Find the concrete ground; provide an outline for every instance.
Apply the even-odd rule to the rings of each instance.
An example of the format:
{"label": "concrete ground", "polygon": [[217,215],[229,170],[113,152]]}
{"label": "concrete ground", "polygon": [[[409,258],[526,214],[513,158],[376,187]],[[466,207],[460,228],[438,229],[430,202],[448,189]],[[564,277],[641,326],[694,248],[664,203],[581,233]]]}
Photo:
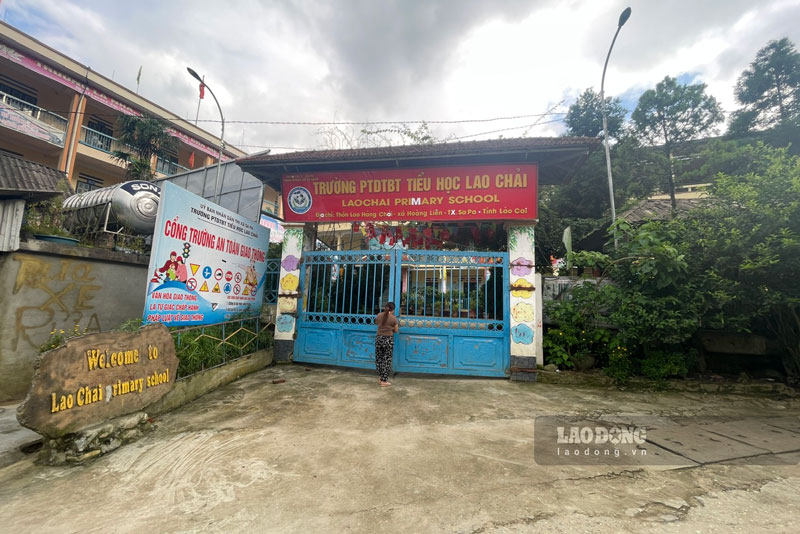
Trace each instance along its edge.
{"label": "concrete ground", "polygon": [[17,404],[8,404],[0,406],[0,468],[4,467],[24,458],[23,449],[41,440],[41,435],[19,425],[16,418],[16,414]]}
{"label": "concrete ground", "polygon": [[[287,364],[259,371],[157,419],[157,429],[139,441],[80,467],[42,467],[29,458],[0,469],[0,529],[4,532],[421,532],[496,533],[525,532],[796,532],[800,508],[800,401],[725,395],[635,392],[492,380],[397,376],[392,388],[379,388],[373,374]],[[541,465],[546,456],[534,457],[534,418],[552,414],[575,415],[590,421],[648,415],[657,427],[671,426],[678,416],[688,417],[667,434],[655,432],[645,447],[671,465],[652,465],[652,459],[632,465]]]}

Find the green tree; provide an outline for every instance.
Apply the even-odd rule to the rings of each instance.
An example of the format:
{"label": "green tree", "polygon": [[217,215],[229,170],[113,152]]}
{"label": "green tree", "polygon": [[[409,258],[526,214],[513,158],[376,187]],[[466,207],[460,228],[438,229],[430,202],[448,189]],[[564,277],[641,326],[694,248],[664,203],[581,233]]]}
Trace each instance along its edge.
{"label": "green tree", "polygon": [[[612,226],[612,233],[620,245],[609,254],[580,252],[571,255],[575,264],[602,270],[603,276],[612,278],[614,283],[587,283],[571,291],[569,299],[549,303],[546,314],[558,324],[558,329],[545,335],[545,346],[557,355],[571,357],[584,350],[591,352],[605,365],[608,374],[622,380],[633,374],[640,373],[654,379],[685,375],[689,369],[693,352],[686,349],[700,324],[699,317],[703,301],[697,281],[691,278],[690,264],[685,251],[687,245],[681,238],[679,221],[650,221],[636,228],[620,218]],[[615,326],[611,333],[607,330],[608,324]],[[561,352],[556,348],[559,344],[565,344]]]}
{"label": "green tree", "polygon": [[[619,220],[611,229],[620,247],[607,255],[596,253],[575,253],[574,263],[602,269],[615,283],[609,286],[590,287],[574,293],[570,306],[592,320],[575,324],[586,332],[600,324],[612,324],[618,329],[613,346],[629,349],[616,353],[609,349],[608,361],[615,376],[638,371],[653,377],[682,374],[690,361],[679,356],[692,352],[695,335],[700,328],[763,333],[773,336],[781,345],[786,375],[795,381],[800,380],[800,285],[796,282],[800,268],[800,157],[790,155],[786,148],[777,149],[759,144],[740,148],[734,158],[742,164],[727,174],[719,174],[705,206],[673,220],[648,222],[638,227]],[[559,319],[567,322],[574,313]]]}
{"label": "green tree", "polygon": [[706,303],[704,322],[707,326],[751,331],[756,330],[771,332],[781,344],[785,358],[784,363],[788,376],[800,379],[800,286],[797,282],[797,275],[800,271],[800,158],[790,155],[787,149],[775,149],[759,144],[748,148],[752,162],[749,170],[736,174],[723,174],[718,177],[713,190],[714,201],[706,209],[698,211],[686,220],[687,232],[683,237],[689,245],[687,253],[692,259],[692,269],[701,281]]}
{"label": "green tree", "polygon": [[[568,135],[575,136],[597,137],[603,135],[602,118],[602,106],[599,94],[595,92],[592,88],[588,88],[580,95],[575,103],[570,106],[565,120],[568,130]],[[608,136],[616,139],[621,133],[627,111],[622,106],[618,98],[605,97],[605,102],[608,120]]]}
{"label": "green tree", "polygon": [[676,78],[667,76],[652,89],[645,91],[641,96],[632,117],[636,133],[644,141],[650,145],[660,147],[666,158],[666,181],[673,209],[676,207],[675,192],[675,172],[673,158],[676,147],[682,143],[710,133],[717,124],[723,120],[723,114],[720,106],[713,96],[706,94],[706,84],[679,85]]}
{"label": "green tree", "polygon": [[713,183],[719,174],[739,175],[763,171],[765,163],[763,157],[759,157],[751,151],[751,146],[738,139],[734,140],[721,138],[708,138],[685,144],[676,152],[674,159],[676,163],[676,184]]}
{"label": "green tree", "polygon": [[152,181],[155,175],[151,163],[153,156],[164,158],[176,150],[177,142],[175,138],[168,133],[163,122],[157,118],[122,115],[117,121],[118,139],[126,147],[113,152],[114,157],[127,165],[127,178],[134,179]]}
{"label": "green tree", "polygon": [[735,113],[729,130],[731,134],[740,134],[756,128],[766,128],[795,121],[800,117],[800,55],[791,41],[787,37],[779,40],[771,41],[757,53],[756,58],[740,76],[735,87],[736,98],[744,107]]}

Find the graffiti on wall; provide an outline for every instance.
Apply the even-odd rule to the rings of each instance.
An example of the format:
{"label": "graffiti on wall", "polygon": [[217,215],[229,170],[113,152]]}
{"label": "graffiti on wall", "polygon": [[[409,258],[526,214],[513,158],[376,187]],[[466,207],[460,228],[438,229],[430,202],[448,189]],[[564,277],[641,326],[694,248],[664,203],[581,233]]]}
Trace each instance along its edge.
{"label": "graffiti on wall", "polygon": [[74,328],[76,324],[84,332],[101,332],[101,327],[99,317],[95,310],[95,293],[102,288],[93,274],[93,264],[64,258],[47,260],[37,256],[22,254],[15,254],[12,259],[20,264],[11,294],[20,296],[13,300],[20,303],[14,311],[15,325],[12,350],[17,350],[21,342],[37,348],[45,342],[50,332],[57,329]]}

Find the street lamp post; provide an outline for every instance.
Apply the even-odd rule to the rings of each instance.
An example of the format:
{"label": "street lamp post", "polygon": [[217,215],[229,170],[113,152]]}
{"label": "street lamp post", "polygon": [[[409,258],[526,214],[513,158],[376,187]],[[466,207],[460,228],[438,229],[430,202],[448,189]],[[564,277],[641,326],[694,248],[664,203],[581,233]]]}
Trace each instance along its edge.
{"label": "street lamp post", "polygon": [[[614,44],[622,27],[627,21],[631,14],[631,8],[627,7],[621,14],[618,21],[618,26],[615,33],[608,51],[603,70],[601,82],[600,94],[604,140],[608,182],[611,212],[611,218],[612,224],[616,221],[616,216],[612,174],[611,166],[607,124],[607,114],[606,103],[604,93],[604,84],[607,67]],[[615,237],[614,243],[615,249],[619,246]]]}
{"label": "street lamp post", "polygon": [[225,125],[224,116],[219,103],[216,97],[211,89],[197,73],[192,68],[186,67],[189,74],[202,84],[207,89],[214,99],[219,111],[221,119],[221,127],[220,146],[217,167],[217,172],[215,181],[214,196],[214,202],[219,204],[219,199],[221,187],[220,186],[220,176],[222,157],[225,144],[224,143],[224,133]]}

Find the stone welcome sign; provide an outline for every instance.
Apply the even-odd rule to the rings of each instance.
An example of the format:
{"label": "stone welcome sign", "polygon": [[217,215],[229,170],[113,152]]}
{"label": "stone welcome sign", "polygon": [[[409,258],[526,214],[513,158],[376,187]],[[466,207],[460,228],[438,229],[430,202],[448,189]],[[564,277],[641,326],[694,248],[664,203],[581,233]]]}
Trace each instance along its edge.
{"label": "stone welcome sign", "polygon": [[46,436],[58,437],[110,419],[138,411],[158,400],[172,388],[178,365],[173,338],[163,324],[152,324],[136,332],[110,332],[88,335],[69,340],[65,346],[44,353],[36,360],[32,384],[27,397],[17,410],[17,418],[22,425]]}

